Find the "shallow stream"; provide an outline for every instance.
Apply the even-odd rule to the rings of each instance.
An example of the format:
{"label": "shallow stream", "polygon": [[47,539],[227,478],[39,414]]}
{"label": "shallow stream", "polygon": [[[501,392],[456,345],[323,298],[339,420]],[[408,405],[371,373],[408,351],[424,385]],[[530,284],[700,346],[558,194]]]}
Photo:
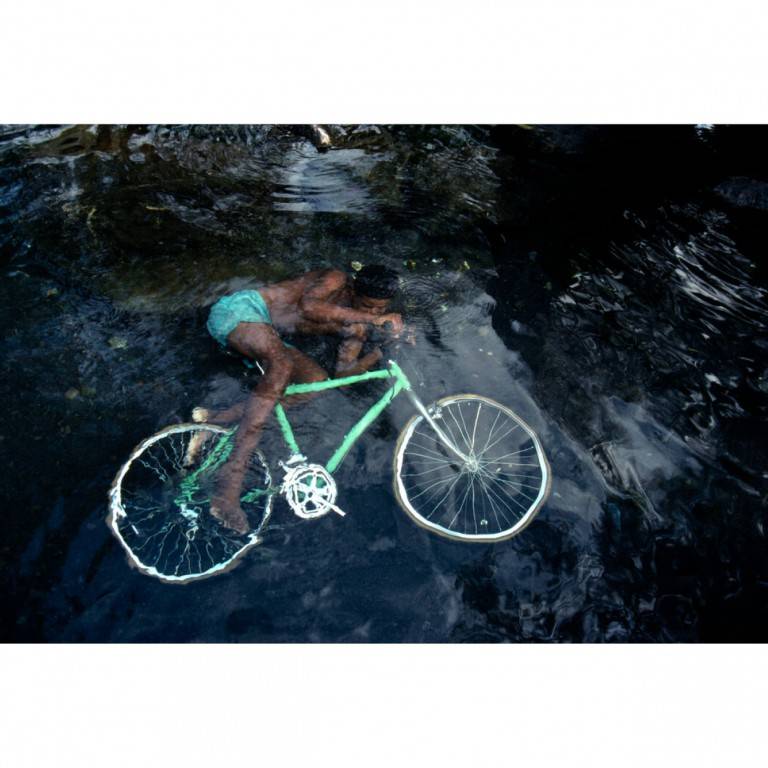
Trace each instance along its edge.
{"label": "shallow stream", "polygon": [[[743,127],[328,126],[334,146],[321,153],[299,129],[284,126],[14,127],[0,129],[0,310],[2,518],[2,638],[12,641],[765,641],[768,597],[766,542],[768,370],[768,157],[764,150],[768,129]],[[167,424],[188,419],[193,405],[227,405],[246,396],[254,378],[217,350],[205,331],[206,308],[220,295],[324,266],[350,270],[353,262],[387,264],[402,272],[401,310],[418,331],[418,344],[398,358],[426,401],[457,392],[477,392],[507,404],[538,431],[554,473],[553,494],[534,522],[516,539],[493,546],[453,543],[420,530],[398,509],[392,489],[391,456],[411,406],[399,401],[353,450],[337,474],[345,516],[303,522],[278,505],[264,541],[230,573],[182,587],[163,584],[133,570],[105,524],[107,488],[134,444]],[[333,394],[308,406],[297,435],[323,458],[378,391],[367,387]],[[334,346],[323,339],[299,339],[300,348],[330,366]]]}

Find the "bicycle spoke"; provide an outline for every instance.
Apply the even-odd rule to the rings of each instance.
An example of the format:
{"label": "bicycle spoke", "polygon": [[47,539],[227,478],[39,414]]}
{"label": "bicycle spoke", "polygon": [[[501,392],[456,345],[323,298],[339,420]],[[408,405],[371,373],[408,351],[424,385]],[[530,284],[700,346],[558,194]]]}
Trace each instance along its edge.
{"label": "bicycle spoke", "polygon": [[450,477],[446,479],[440,479],[433,482],[417,494],[411,498],[415,500],[420,497],[429,490],[439,485],[443,485],[451,481]]}
{"label": "bicycle spoke", "polygon": [[433,488],[432,492],[422,501],[425,506],[431,504],[442,492],[445,485]]}
{"label": "bicycle spoke", "polygon": [[476,431],[482,406],[482,403],[478,403],[478,406],[475,418],[472,434],[471,446],[470,448],[473,453],[474,451]]}
{"label": "bicycle spoke", "polygon": [[508,485],[515,488],[526,488],[534,490],[540,490],[541,485],[529,485],[515,481],[508,480],[495,476],[495,479]]}
{"label": "bicycle spoke", "polygon": [[443,419],[442,427],[448,434],[453,444],[457,446],[459,442],[454,435],[449,425],[445,419]]}
{"label": "bicycle spoke", "polygon": [[[512,496],[506,496],[509,500],[519,506],[523,511],[524,514],[528,511],[528,507],[518,502],[516,498]],[[495,482],[495,479],[491,476],[487,476],[491,482]],[[489,491],[492,486],[488,485]],[[523,495],[522,493],[517,495]]]}
{"label": "bicycle spoke", "polygon": [[[460,425],[453,411],[453,409],[449,409],[449,413],[453,418],[458,430],[460,435],[464,441],[468,451],[470,448],[470,444],[468,432]],[[466,426],[464,421],[462,412],[459,404],[457,404],[456,410],[458,413],[463,425]]]}
{"label": "bicycle spoke", "polygon": [[442,459],[446,459],[446,454],[439,452],[432,448],[428,446],[424,446],[418,443],[415,443],[415,447],[419,448],[420,450],[424,450],[430,452],[436,457]]}
{"label": "bicycle spoke", "polygon": [[[485,489],[489,495],[494,497],[499,503],[504,508],[513,515],[519,515],[519,513],[507,504],[504,497],[494,490],[492,486],[483,484]],[[505,515],[501,514],[505,518],[505,522],[509,522]],[[520,519],[518,516],[518,520]]]}
{"label": "bicycle spoke", "polygon": [[[487,500],[492,504],[497,521],[497,526],[500,531],[503,527],[498,518],[499,512],[504,519],[507,528],[511,526],[511,525],[508,519],[501,509],[502,501],[495,493],[493,495],[499,503],[499,508],[494,504],[490,488],[486,486],[481,477],[478,481],[482,487]],[[512,514],[512,510],[507,507],[507,510]]]}
{"label": "bicycle spoke", "polygon": [[484,448],[483,454],[488,451],[502,440],[508,436],[513,432],[519,428],[520,424],[514,424],[508,431],[504,433],[500,436],[490,445],[485,449]]}
{"label": "bicycle spoke", "polygon": [[[487,463],[496,462],[500,462],[505,460],[509,456],[521,455],[526,451],[533,451],[535,456],[536,449],[534,445],[532,445],[529,447],[523,448],[516,451],[513,451],[494,458]],[[539,466],[538,464],[535,466]]]}
{"label": "bicycle spoke", "polygon": [[[484,496],[485,501],[490,504],[493,513],[496,520],[497,530],[501,530],[502,526],[498,516],[498,512],[494,503],[487,491]],[[479,481],[479,484],[482,485],[482,481]]]}
{"label": "bicycle spoke", "polygon": [[447,467],[444,465],[440,465],[440,466],[429,468],[421,472],[411,473],[406,473],[402,472],[400,477],[416,477],[432,473],[438,471],[446,471]]}
{"label": "bicycle spoke", "polygon": [[463,412],[460,405],[457,408],[458,413],[462,423],[467,440],[467,448],[471,450],[472,446],[471,438],[469,434],[469,429],[466,423]]}
{"label": "bicycle spoke", "polygon": [[[529,474],[523,473],[512,473],[498,472],[490,473],[488,474],[494,475],[498,475],[506,477],[518,477],[531,480],[535,479],[536,475]],[[485,466],[481,466],[481,470],[488,472]]]}
{"label": "bicycle spoke", "polygon": [[414,452],[410,452],[408,456],[416,456],[424,459],[428,461],[439,462],[444,465],[447,461],[447,457],[442,457],[438,458],[432,457],[427,455]]}
{"label": "bicycle spoke", "polygon": [[489,443],[492,438],[493,434],[499,419],[501,416],[501,411],[498,411],[495,419],[493,424],[490,429],[484,446],[479,453],[479,455],[483,455]]}
{"label": "bicycle spoke", "polygon": [[436,505],[432,509],[429,515],[426,516],[428,520],[436,510],[450,494],[456,484],[462,475],[460,473],[454,480],[450,487],[448,489],[446,493]]}
{"label": "bicycle spoke", "polygon": [[468,494],[470,485],[468,485],[464,493],[461,504],[460,504],[456,513],[447,526],[448,529],[451,529],[461,513],[465,499]]}
{"label": "bicycle spoke", "polygon": [[[519,462],[509,462],[505,461],[503,464],[504,466],[513,467],[537,467],[541,466],[537,463]],[[486,465],[493,463],[500,463],[496,460],[486,462]]]}

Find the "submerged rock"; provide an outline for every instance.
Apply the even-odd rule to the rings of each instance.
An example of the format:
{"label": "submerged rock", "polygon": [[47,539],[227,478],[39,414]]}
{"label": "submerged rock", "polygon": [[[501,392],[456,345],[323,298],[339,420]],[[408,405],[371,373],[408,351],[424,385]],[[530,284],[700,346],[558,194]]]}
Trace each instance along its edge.
{"label": "submerged rock", "polygon": [[128,344],[127,340],[119,336],[112,336],[108,341],[109,346],[113,349],[117,350],[127,348]]}
{"label": "submerged rock", "polygon": [[745,177],[733,177],[715,187],[715,192],[736,207],[745,208],[754,208],[762,210],[768,210],[768,182],[755,180]]}

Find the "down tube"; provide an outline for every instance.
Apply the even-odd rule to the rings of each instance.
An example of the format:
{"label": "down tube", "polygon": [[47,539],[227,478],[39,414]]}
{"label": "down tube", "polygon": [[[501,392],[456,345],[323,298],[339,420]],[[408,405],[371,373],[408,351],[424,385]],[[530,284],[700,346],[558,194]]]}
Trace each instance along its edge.
{"label": "down tube", "polygon": [[398,378],[391,388],[387,390],[384,394],[351,429],[345,436],[341,444],[326,464],[326,468],[329,473],[333,473],[343,460],[348,452],[356,441],[368,427],[383,411],[406,386],[401,382]]}

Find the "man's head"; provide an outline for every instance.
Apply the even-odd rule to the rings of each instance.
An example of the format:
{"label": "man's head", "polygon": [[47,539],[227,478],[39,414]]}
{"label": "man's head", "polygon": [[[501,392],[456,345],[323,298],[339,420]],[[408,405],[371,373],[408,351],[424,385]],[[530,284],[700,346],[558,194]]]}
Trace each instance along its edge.
{"label": "man's head", "polygon": [[398,276],[395,271],[382,265],[370,265],[364,267],[357,273],[354,283],[354,305],[358,308],[374,314],[384,314],[398,289]]}

